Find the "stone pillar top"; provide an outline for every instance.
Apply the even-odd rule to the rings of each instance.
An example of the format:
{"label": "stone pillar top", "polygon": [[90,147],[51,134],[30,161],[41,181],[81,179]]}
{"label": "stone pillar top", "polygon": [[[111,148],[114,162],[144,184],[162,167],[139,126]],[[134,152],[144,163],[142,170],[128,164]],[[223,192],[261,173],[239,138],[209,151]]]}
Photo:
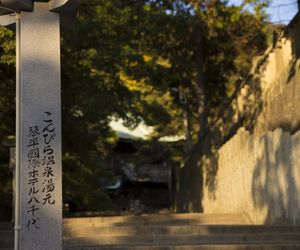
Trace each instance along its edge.
{"label": "stone pillar top", "polygon": [[9,15],[13,13],[18,13],[22,11],[29,11],[29,12],[33,11],[34,6],[34,2],[48,2],[49,6],[49,11],[59,13],[61,17],[61,23],[64,27],[68,27],[75,18],[80,4],[80,0],[24,0],[0,0],[0,25],[5,26],[11,26],[16,21]]}

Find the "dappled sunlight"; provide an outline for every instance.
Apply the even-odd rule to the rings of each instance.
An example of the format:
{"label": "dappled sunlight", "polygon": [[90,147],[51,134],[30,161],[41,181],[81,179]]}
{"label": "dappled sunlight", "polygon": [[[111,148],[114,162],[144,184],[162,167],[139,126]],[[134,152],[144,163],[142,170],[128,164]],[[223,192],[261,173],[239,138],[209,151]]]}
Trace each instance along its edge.
{"label": "dappled sunlight", "polygon": [[104,249],[134,249],[137,247],[144,249],[152,249],[156,246],[160,249],[176,249],[181,246],[186,246],[189,250],[193,246],[197,249],[215,249],[214,246],[218,246],[220,250],[224,246],[231,247],[228,249],[235,249],[242,244],[247,245],[247,249],[258,249],[254,247],[259,245],[290,244],[296,244],[300,234],[300,230],[299,226],[250,226],[240,219],[240,223],[236,220],[241,217],[240,215],[218,214],[207,215],[194,213],[189,214],[176,214],[127,216],[119,217],[99,217],[82,219],[69,219],[64,221],[64,249],[87,249],[101,247]]}
{"label": "dappled sunlight", "polygon": [[[204,188],[203,202],[204,212],[214,213],[221,212],[229,212],[236,213],[243,212],[248,215],[252,223],[267,224],[271,223],[298,224],[300,207],[299,196],[300,191],[298,162],[299,154],[299,115],[297,109],[300,100],[299,95],[298,45],[300,40],[296,37],[299,23],[295,21],[275,42],[256,62],[249,77],[233,97],[228,110],[224,109],[214,130],[220,135],[225,134],[211,144],[215,147],[214,153],[207,157],[202,158],[204,170]],[[224,119],[229,111],[228,120]]]}
{"label": "dappled sunlight", "polygon": [[[266,212],[265,219],[265,223],[287,223],[289,222],[293,224],[299,223],[300,202],[299,197],[294,195],[300,192],[300,184],[296,172],[298,172],[298,158],[293,157],[299,150],[299,143],[294,143],[299,141],[300,133],[291,136],[289,133],[283,133],[277,129],[275,135],[269,134],[269,136],[262,139],[265,146],[263,153],[263,158],[258,158],[254,171],[253,180],[253,189],[252,193],[255,207],[258,208],[257,215],[263,207]],[[258,183],[260,177],[261,179],[260,183]],[[265,175],[261,176],[262,172]]]}
{"label": "dappled sunlight", "polygon": [[205,193],[204,204],[204,211],[208,211],[212,213],[224,212],[233,213],[245,212],[249,215],[252,222],[260,224],[279,223],[290,223],[294,224],[299,223],[299,198],[296,194],[300,192],[300,184],[296,172],[298,172],[299,160],[298,154],[299,150],[299,143],[300,132],[294,135],[284,132],[280,129],[268,133],[259,139],[255,139],[253,135],[241,128],[236,136],[223,146],[219,151],[219,166],[223,167],[218,171],[217,180],[218,185],[216,190],[214,199],[209,198],[208,193]]}
{"label": "dappled sunlight", "polygon": [[[89,218],[67,219],[64,220],[64,237],[65,247],[78,246],[95,246],[124,245],[133,246],[141,244],[146,245],[153,245],[164,244],[167,246],[171,246],[175,244],[182,244],[190,240],[195,242],[209,242],[211,234],[219,235],[220,233],[231,234],[230,228],[223,225],[237,224],[238,216],[222,214],[217,215],[192,214],[147,214],[136,216],[102,217]],[[238,228],[244,228],[241,226],[236,226],[236,232],[239,232]],[[245,228],[244,232],[250,229]],[[243,224],[242,219],[239,224]]]}
{"label": "dappled sunlight", "polygon": [[[0,85],[0,167],[8,165],[8,145],[1,147],[1,142],[10,135],[17,134],[16,152],[17,180],[16,205],[15,230],[10,222],[0,222],[0,249],[12,250],[14,237],[22,249],[55,250],[95,249],[134,250],[253,250],[282,250],[289,245],[300,249],[300,114],[297,109],[300,105],[300,13],[286,26],[269,23],[266,14],[267,2],[258,0],[246,1],[244,6],[229,5],[231,1],[95,1],[86,0],[28,1],[34,5],[17,15],[17,56],[14,60],[14,36],[0,29]],[[4,220],[12,202],[6,200],[11,170],[0,170],[0,211],[5,211]],[[70,32],[59,32],[76,10],[81,2],[78,19]],[[17,82],[16,106],[11,101],[16,94],[7,94],[9,85]],[[5,12],[2,8],[12,3],[21,4],[19,0],[0,1],[0,15]],[[17,126],[12,122],[15,112]],[[65,185],[62,191],[62,176]]]}

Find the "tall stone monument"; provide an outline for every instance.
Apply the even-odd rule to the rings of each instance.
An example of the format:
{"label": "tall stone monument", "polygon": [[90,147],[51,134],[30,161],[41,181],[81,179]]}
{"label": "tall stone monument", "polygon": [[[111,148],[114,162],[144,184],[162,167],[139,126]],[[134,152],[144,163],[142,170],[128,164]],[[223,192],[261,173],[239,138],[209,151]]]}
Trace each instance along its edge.
{"label": "tall stone monument", "polygon": [[80,0],[58,0],[44,1],[22,0],[0,0],[0,24],[11,28],[16,27],[16,80],[17,84],[16,151],[16,195],[15,232],[15,250],[57,250],[62,249],[62,178],[61,155],[61,93],[60,50],[60,26],[69,26],[70,22],[76,15]]}

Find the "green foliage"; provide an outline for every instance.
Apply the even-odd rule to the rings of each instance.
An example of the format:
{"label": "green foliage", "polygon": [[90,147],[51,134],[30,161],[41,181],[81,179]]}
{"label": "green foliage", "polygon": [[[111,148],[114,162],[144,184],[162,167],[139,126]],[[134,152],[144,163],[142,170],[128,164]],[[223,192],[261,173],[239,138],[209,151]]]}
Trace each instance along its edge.
{"label": "green foliage", "polygon": [[[203,26],[203,73],[205,77],[205,92],[207,112],[212,120],[225,101],[229,99],[237,82],[248,74],[251,64],[251,58],[265,49],[266,34],[264,9],[269,1],[257,0],[245,0],[241,7],[228,6],[226,1],[215,0],[209,1],[185,0],[82,0],[79,17],[74,28],[64,33],[62,37],[62,105],[63,133],[63,176],[65,201],[75,200],[78,206],[89,209],[107,209],[109,201],[100,186],[101,178],[110,178],[111,174],[106,162],[117,136],[107,126],[112,118],[122,118],[128,127],[134,127],[141,121],[156,128],[153,139],[169,135],[182,135],[187,132],[182,120],[187,119],[189,124],[189,131],[195,144],[199,127],[199,104],[197,94],[197,79],[200,70],[197,64],[197,52],[199,45],[196,39],[199,23]],[[0,27],[0,140],[14,133],[14,92],[14,34]]]}
{"label": "green foliage", "polygon": [[[263,9],[267,1],[246,1],[242,7],[230,7],[221,1],[213,1],[204,9],[204,3],[200,2],[199,12],[195,12],[198,2],[188,1],[102,1],[98,0],[91,2],[83,1],[80,13],[80,19],[75,30],[65,34],[63,48],[67,56],[63,65],[64,81],[63,95],[65,108],[65,123],[69,123],[68,129],[73,123],[79,128],[82,124],[84,131],[88,125],[90,133],[100,135],[101,131],[105,131],[101,138],[107,133],[107,124],[111,116],[122,118],[128,126],[133,127],[141,120],[157,128],[153,136],[158,137],[166,135],[184,134],[184,127],[182,121],[185,111],[189,113],[194,133],[197,131],[198,107],[196,94],[197,76],[195,28],[200,15],[207,28],[204,38],[205,64],[204,74],[206,83],[205,88],[207,103],[207,109],[210,114],[216,113],[218,109],[230,96],[238,80],[247,75],[251,64],[251,58],[265,49],[265,29]],[[180,103],[179,92],[185,95],[188,104]],[[258,11],[253,14],[247,10],[248,4]],[[68,145],[75,146],[70,136]],[[102,140],[102,146],[106,143]]]}
{"label": "green foliage", "polygon": [[109,178],[108,174],[105,170],[106,166],[101,165],[103,161],[98,157],[100,156],[94,152],[96,151],[89,151],[86,155],[80,156],[73,154],[65,153],[63,158],[64,166],[63,176],[64,200],[66,203],[70,202],[75,204],[76,208],[82,210],[82,209],[92,211],[107,210],[113,208],[109,198],[105,193],[100,184],[102,179]]}
{"label": "green foliage", "polygon": [[15,127],[15,88],[14,79],[15,73],[14,64],[15,60],[14,51],[15,49],[14,36],[12,32],[0,27],[0,202],[1,200],[0,208],[7,210],[12,207],[12,175],[11,171],[8,166],[9,160],[9,154],[8,149],[2,144],[6,137],[14,133]]}
{"label": "green foliage", "polygon": [[14,65],[15,61],[15,37],[13,33],[4,28],[0,28],[0,141],[2,141],[9,135],[14,134],[15,114],[15,86],[14,82],[15,74],[15,69]]}
{"label": "green foliage", "polygon": [[[210,116],[215,115],[221,106],[229,99],[239,80],[247,76],[252,62],[252,57],[262,52],[266,47],[266,32],[263,9],[267,1],[249,1],[241,7],[228,6],[222,1],[211,1],[206,6],[204,1],[181,1],[149,1],[144,8],[138,10],[141,27],[134,27],[136,34],[132,39],[138,39],[139,48],[131,47],[131,51],[135,57],[126,57],[122,67],[126,76],[125,83],[129,90],[133,90],[135,96],[132,100],[137,111],[148,124],[156,126],[157,132],[156,136],[180,134],[184,133],[183,119],[185,111],[189,113],[193,129],[192,133],[196,135],[198,120],[197,79],[199,70],[197,65],[196,54],[198,44],[195,38],[197,25],[199,18],[205,27],[203,39],[205,91],[207,111]],[[247,4],[258,10],[254,13],[247,10]],[[185,96],[187,104],[180,102],[180,93]],[[140,7],[140,4],[133,5],[132,9]]]}

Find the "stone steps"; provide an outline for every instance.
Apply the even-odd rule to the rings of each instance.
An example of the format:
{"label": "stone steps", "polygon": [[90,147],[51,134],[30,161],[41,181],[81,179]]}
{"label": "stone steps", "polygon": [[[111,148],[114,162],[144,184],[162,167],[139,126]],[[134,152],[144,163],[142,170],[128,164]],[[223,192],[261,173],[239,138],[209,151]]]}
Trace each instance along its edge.
{"label": "stone steps", "polygon": [[300,233],[300,226],[258,226],[236,225],[183,225],[155,226],[151,225],[137,226],[138,225],[130,226],[118,226],[112,227],[92,226],[88,227],[86,226],[78,228],[70,228],[64,227],[64,237],[82,237],[91,235],[98,236],[104,236],[108,235],[113,236],[152,235],[198,235],[221,234],[227,235],[232,234],[260,234],[293,233]]}
{"label": "stone steps", "polygon": [[240,214],[219,214],[215,215],[199,214],[166,214],[164,215],[152,215],[134,216],[116,217],[88,218],[68,219],[64,220],[64,250],[70,250],[75,249],[89,250],[93,249],[98,250],[171,250],[210,250],[215,249],[238,250],[244,250],[260,249],[264,250],[295,249],[300,249],[300,226],[249,226],[244,216]]}
{"label": "stone steps", "polygon": [[64,242],[65,246],[75,246],[98,245],[139,245],[143,244],[152,245],[158,245],[162,244],[167,245],[183,245],[188,243],[192,245],[209,245],[213,243],[218,245],[227,244],[259,244],[263,243],[268,244],[283,244],[293,242],[300,245],[300,233],[296,234],[286,233],[276,234],[228,234],[226,235],[222,234],[200,235],[146,235],[124,236],[107,236],[65,237]]}
{"label": "stone steps", "polygon": [[[244,216],[240,215],[230,215],[220,214],[216,215],[194,214],[160,214],[156,215],[124,216],[64,219],[63,224],[64,246],[63,250],[93,250],[183,250],[246,250],[259,249],[263,250],[300,249],[300,226],[266,226],[248,225]],[[12,225],[8,224],[5,225],[0,223],[0,250],[13,250],[13,234]]]}
{"label": "stone steps", "polygon": [[113,246],[91,247],[83,247],[85,248],[79,247],[65,247],[64,250],[298,250],[300,249],[300,245],[291,244],[289,245],[286,244],[282,245],[260,245],[262,244],[257,245],[253,244],[254,245],[245,245],[239,244],[237,245],[208,245],[196,246],[192,245],[170,246]]}
{"label": "stone steps", "polygon": [[239,214],[216,214],[218,215],[210,214],[192,213],[190,214],[153,214],[133,216],[102,217],[80,218],[72,218],[64,219],[64,226],[71,226],[88,225],[92,224],[96,226],[109,226],[142,225],[140,224],[147,225],[155,223],[157,225],[173,225],[202,224],[211,224],[209,225],[218,224],[245,224],[246,222],[244,216]]}

